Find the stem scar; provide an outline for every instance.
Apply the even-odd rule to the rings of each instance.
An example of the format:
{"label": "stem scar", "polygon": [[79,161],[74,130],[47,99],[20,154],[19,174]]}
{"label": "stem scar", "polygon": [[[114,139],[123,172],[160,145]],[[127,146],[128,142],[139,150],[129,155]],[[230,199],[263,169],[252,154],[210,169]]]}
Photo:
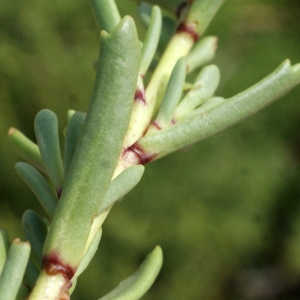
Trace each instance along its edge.
{"label": "stem scar", "polygon": [[188,34],[192,37],[195,42],[200,38],[200,35],[196,32],[195,27],[196,29],[196,25],[195,23],[189,24],[183,22],[179,24],[176,31],[178,32],[176,33],[184,32]]}
{"label": "stem scar", "polygon": [[75,272],[75,269],[72,267],[68,265],[63,264],[56,253],[50,255],[45,257],[43,260],[43,267],[48,275],[54,276],[60,273],[61,273],[61,275],[69,281],[73,276]]}

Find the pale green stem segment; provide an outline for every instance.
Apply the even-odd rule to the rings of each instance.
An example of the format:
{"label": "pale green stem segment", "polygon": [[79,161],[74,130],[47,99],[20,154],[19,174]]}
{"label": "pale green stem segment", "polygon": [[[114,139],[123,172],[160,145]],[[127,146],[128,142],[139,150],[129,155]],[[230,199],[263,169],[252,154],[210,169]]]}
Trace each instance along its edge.
{"label": "pale green stem segment", "polygon": [[45,174],[46,174],[46,172],[44,164],[42,160],[38,146],[23,134],[23,133],[18,130],[14,128],[10,128],[8,134],[9,139],[13,147],[19,156],[34,166],[39,170]]}
{"label": "pale green stem segment", "polygon": [[159,130],[161,130],[171,126],[171,122],[173,118],[174,113],[178,103],[180,100],[182,93],[186,75],[186,60],[183,56],[176,64],[170,78],[162,104],[159,110],[157,118],[155,120],[149,127],[147,134],[150,134]]}
{"label": "pale green stem segment", "polygon": [[17,162],[15,166],[16,170],[18,174],[22,179],[29,187],[35,195],[51,219],[52,218],[57,204],[57,197],[45,179],[39,171],[29,164],[21,162]]}
{"label": "pale green stem segment", "polygon": [[181,120],[190,112],[195,108],[204,102],[213,95],[219,84],[220,80],[220,71],[216,65],[210,65],[203,68],[196,79],[193,87],[186,95],[179,104],[175,112],[174,117],[175,121]]}
{"label": "pale green stem segment", "polygon": [[72,282],[78,278],[87,267],[94,256],[98,248],[98,246],[100,242],[102,234],[102,229],[100,229],[95,236],[95,237],[85,254],[77,270],[72,279]]}
{"label": "pale green stem segment", "polygon": [[35,285],[37,280],[40,273],[36,266],[35,265],[31,260],[29,260],[27,265],[23,280],[25,285],[31,290],[32,290]]}
{"label": "pale green stem segment", "polygon": [[93,219],[97,214],[102,201],[109,186],[120,155],[124,136],[127,130],[131,113],[138,74],[140,59],[140,48],[135,25],[132,17],[125,17],[110,36],[104,30],[101,34],[101,48],[98,71],[93,96],[86,118],[80,139],[78,143],[60,201],[59,201],[44,247],[44,255],[46,259],[55,253],[61,262],[76,271],[84,254]]}
{"label": "pale green stem segment", "polygon": [[104,30],[109,33],[112,33],[121,20],[121,18],[116,4],[114,0],[90,0],[91,7],[96,21],[96,23],[100,31]]}
{"label": "pale green stem segment", "polygon": [[[57,274],[50,277],[49,276],[47,272],[43,269],[42,270],[39,277],[38,278],[37,282],[27,300],[33,300],[31,299],[39,300],[43,299],[44,300],[60,300],[62,295],[64,294],[67,287],[68,281],[62,273],[63,272],[57,272]],[[51,278],[51,280],[48,279]],[[41,297],[42,294],[42,299]]]}
{"label": "pale green stem segment", "polygon": [[[188,55],[195,42],[203,33],[213,17],[221,5],[226,0],[195,0],[188,11],[186,16],[184,13],[185,18],[179,26],[175,34],[168,45],[158,65],[155,70],[146,90],[146,106],[143,113],[141,114],[139,109],[133,111],[132,117],[132,121],[124,141],[124,148],[129,147],[142,137],[150,124],[151,120],[154,119],[163,99],[170,76],[177,61],[182,57]],[[176,1],[173,1],[169,3],[173,7]],[[197,19],[202,17],[204,18],[199,23]],[[200,17],[196,15],[200,12]],[[201,11],[205,9],[208,11]]]}
{"label": "pale green stem segment", "polygon": [[195,0],[191,6],[184,22],[186,26],[188,26],[196,32],[199,37],[201,37],[214,17],[217,12],[221,6],[225,1],[226,0]]}
{"label": "pale green stem segment", "polygon": [[19,290],[30,254],[30,244],[27,242],[22,242],[21,243],[19,239],[15,239],[12,243],[9,249],[7,256],[6,262],[3,269],[0,279],[0,300],[15,300]]}
{"label": "pale green stem segment", "polygon": [[43,247],[48,231],[46,226],[41,216],[40,216],[35,212],[31,210],[26,210],[22,218],[22,226],[26,239],[30,242],[31,248],[32,253],[39,267],[43,266],[42,265],[42,255]]}
{"label": "pale green stem segment", "polygon": [[151,286],[155,280],[162,266],[163,256],[161,248],[157,245],[154,250],[149,254],[136,272],[128,278],[120,283],[117,287],[108,294],[98,300],[137,300],[141,298],[148,290]]}
{"label": "pale green stem segment", "polygon": [[204,113],[190,118],[167,129],[152,135],[146,136],[138,141],[137,146],[149,155],[157,155],[155,158],[157,159],[182,148],[202,140],[227,128],[252,115],[279,98],[288,92],[300,82],[300,63],[291,67],[289,60],[286,60],[272,73],[261,81],[243,92],[236,95]]}
{"label": "pale green stem segment", "polygon": [[7,257],[7,253],[9,246],[9,238],[7,233],[4,229],[0,228],[0,277]]}
{"label": "pale green stem segment", "polygon": [[143,136],[155,114],[155,110],[157,110],[160,105],[171,74],[175,65],[180,58],[187,55],[194,43],[194,39],[188,34],[184,32],[180,32],[175,34],[165,51],[146,89],[146,104],[141,115],[141,110],[134,110],[131,119],[132,120],[124,142],[124,149],[130,146]]}
{"label": "pale green stem segment", "polygon": [[209,62],[214,58],[216,52],[217,46],[218,38],[214,36],[207,36],[197,42],[187,57],[187,73],[190,73],[199,68],[203,66]]}
{"label": "pale green stem segment", "polygon": [[68,126],[66,130],[65,146],[64,157],[64,170],[65,178],[66,178],[73,158],[78,141],[82,130],[83,125],[85,120],[86,114],[82,112],[75,112],[70,119]]}
{"label": "pale green stem segment", "polygon": [[47,173],[55,187],[58,195],[59,197],[63,186],[64,174],[62,160],[60,150],[60,146],[58,134],[58,122],[57,117],[55,113],[47,109],[43,109],[36,115],[34,123],[34,127],[37,140],[42,159],[46,169]]}
{"label": "pale green stem segment", "polygon": [[159,40],[161,31],[162,21],[162,17],[160,8],[157,6],[153,6],[149,25],[143,44],[141,55],[140,73],[142,77],[144,77],[153,58],[154,57]]}
{"label": "pale green stem segment", "polygon": [[141,179],[144,172],[144,166],[140,165],[132,166],[128,168],[111,181],[111,183],[107,191],[99,209],[98,214],[100,214],[114,203],[125,195],[135,187]]}

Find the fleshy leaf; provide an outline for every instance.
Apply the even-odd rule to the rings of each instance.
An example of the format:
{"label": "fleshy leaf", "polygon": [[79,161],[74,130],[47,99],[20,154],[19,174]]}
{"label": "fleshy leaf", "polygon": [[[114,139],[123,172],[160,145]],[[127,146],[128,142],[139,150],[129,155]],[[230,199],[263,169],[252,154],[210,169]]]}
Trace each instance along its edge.
{"label": "fleshy leaf", "polygon": [[161,30],[162,20],[161,11],[159,7],[157,6],[153,6],[150,20],[148,29],[143,44],[141,55],[140,73],[143,77],[145,75],[152,60],[155,54],[156,50],[159,40]]}
{"label": "fleshy leaf", "polygon": [[115,203],[115,202],[126,194],[137,185],[141,178],[144,172],[144,166],[140,165],[132,166],[126,169],[114,179],[112,181],[103,200],[99,209],[98,214],[100,214],[110,206]]}
{"label": "fleshy leaf", "polygon": [[15,300],[22,282],[22,280],[30,254],[30,244],[27,242],[22,242],[21,243],[19,239],[15,239],[12,243],[9,249],[7,256],[6,262],[3,269],[0,279],[0,300]]}
{"label": "fleshy leaf", "polygon": [[220,71],[216,65],[210,65],[203,68],[200,72],[195,81],[194,86],[186,95],[179,104],[175,112],[174,118],[177,121],[185,117],[185,115],[192,111],[195,108],[201,104],[213,95],[219,84],[220,78]]}
{"label": "fleshy leaf", "polygon": [[27,240],[30,242],[31,248],[32,253],[38,264],[41,268],[42,262],[42,252],[45,239],[48,232],[47,228],[42,218],[35,212],[31,210],[26,210],[22,218],[22,227],[25,234]]}
{"label": "fleshy leaf", "polygon": [[9,238],[7,233],[5,229],[0,228],[0,277],[7,257],[7,254],[9,246]]}
{"label": "fleshy leaf", "polygon": [[185,80],[186,70],[186,60],[183,56],[183,58],[179,59],[175,66],[170,78],[162,104],[159,110],[158,115],[154,122],[150,126],[147,133],[148,134],[158,130],[161,130],[169,126],[170,126],[176,107],[181,98],[182,93]]}
{"label": "fleshy leaf", "polygon": [[29,187],[33,192],[49,216],[52,218],[56,207],[57,201],[57,197],[45,179],[39,171],[29,164],[21,162],[17,162],[15,167],[17,172],[19,175]]}
{"label": "fleshy leaf", "polygon": [[98,248],[98,246],[100,242],[102,234],[102,229],[100,229],[97,234],[96,234],[94,239],[87,250],[77,270],[72,279],[72,281],[78,278],[87,267],[94,256]]}
{"label": "fleshy leaf", "polygon": [[64,157],[64,171],[65,177],[67,176],[73,157],[83,126],[85,120],[86,114],[82,112],[75,112],[70,119],[66,132],[65,146]]}
{"label": "fleshy leaf", "polygon": [[100,30],[104,30],[109,33],[112,33],[113,31],[121,20],[121,18],[116,4],[114,0],[90,0],[90,2],[94,16],[95,16],[96,23],[99,29]]}
{"label": "fleshy leaf", "polygon": [[54,253],[59,257],[60,261],[76,270],[84,254],[93,218],[97,213],[111,181],[122,147],[123,138],[127,130],[131,113],[138,74],[140,59],[140,47],[134,22],[131,17],[125,17],[110,36],[102,30],[101,37],[101,47],[98,72],[96,76],[96,81],[92,99],[81,134],[65,184],[61,199],[58,204],[44,247],[45,262],[47,266],[47,257]]}
{"label": "fleshy leaf", "polygon": [[271,74],[255,85],[231,98],[226,100],[222,103],[202,114],[191,117],[167,129],[140,139],[135,146],[146,156],[150,156],[156,159],[202,140],[231,126],[252,115],[290,91],[294,87],[300,82],[300,63],[291,67],[289,60],[286,60]]}
{"label": "fleshy leaf", "polygon": [[187,57],[187,72],[190,73],[197,69],[197,68],[201,67],[209,62],[214,58],[217,46],[217,37],[213,36],[208,36],[201,39],[196,43]]}
{"label": "fleshy leaf", "polygon": [[159,272],[162,265],[163,257],[161,248],[158,245],[146,258],[137,271],[127,279],[123,281],[113,290],[111,292],[98,300],[137,300],[141,298],[148,290],[151,286],[155,280]]}
{"label": "fleshy leaf", "polygon": [[184,27],[190,31],[194,31],[194,35],[201,37],[214,17],[217,12],[221,6],[226,0],[194,0],[190,8],[184,21]]}
{"label": "fleshy leaf", "polygon": [[18,130],[14,128],[10,128],[8,134],[9,139],[13,147],[19,156],[34,166],[40,171],[46,174],[46,172],[44,164],[43,164],[38,145],[33,142],[23,134],[23,133]]}
{"label": "fleshy leaf", "polygon": [[29,260],[25,271],[24,278],[23,280],[25,285],[31,290],[32,290],[36,283],[38,277],[40,273],[36,266],[35,265],[31,260]]}
{"label": "fleshy leaf", "polygon": [[60,150],[60,146],[58,134],[58,124],[57,117],[55,113],[47,109],[43,109],[36,115],[35,119],[34,126],[37,142],[46,171],[56,189],[58,196],[60,195],[63,185],[64,174],[62,160]]}

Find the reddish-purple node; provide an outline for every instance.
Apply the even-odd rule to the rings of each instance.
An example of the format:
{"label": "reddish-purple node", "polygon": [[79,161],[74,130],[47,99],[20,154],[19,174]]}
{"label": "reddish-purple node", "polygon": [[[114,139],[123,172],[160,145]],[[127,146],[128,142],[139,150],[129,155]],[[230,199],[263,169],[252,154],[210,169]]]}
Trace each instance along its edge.
{"label": "reddish-purple node", "polygon": [[160,125],[155,121],[153,121],[152,124],[154,126],[159,130],[161,130],[162,129]]}
{"label": "reddish-purple node", "polygon": [[140,147],[137,143],[135,143],[125,151],[132,151],[137,157],[139,159],[140,163],[144,165],[145,164],[152,161],[154,158],[158,156],[158,154],[154,154],[145,152],[145,150]]}
{"label": "reddish-purple node", "polygon": [[200,38],[200,35],[195,31],[196,26],[193,22],[193,24],[188,24],[183,22],[179,24],[177,28],[177,32],[184,32],[188,34],[193,38],[195,42]]}
{"label": "reddish-purple node", "polygon": [[55,252],[43,258],[43,267],[47,274],[53,276],[57,275],[57,274],[61,273],[61,275],[69,281],[70,281],[74,274],[76,270],[68,264],[64,264]]}
{"label": "reddish-purple node", "polygon": [[138,89],[137,91],[136,89],[134,100],[140,102],[142,102],[145,106],[146,104],[145,90],[144,89],[140,90],[142,89]]}

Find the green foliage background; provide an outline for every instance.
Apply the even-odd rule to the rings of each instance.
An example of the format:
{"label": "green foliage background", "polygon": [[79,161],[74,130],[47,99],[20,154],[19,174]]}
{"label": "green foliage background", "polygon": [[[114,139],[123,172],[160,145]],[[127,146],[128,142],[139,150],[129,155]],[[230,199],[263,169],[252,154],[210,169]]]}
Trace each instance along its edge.
{"label": "green foliage background", "polygon": [[[99,250],[92,264],[79,281],[73,299],[98,299],[134,271],[145,256],[157,243],[164,249],[164,266],[154,286],[143,299],[209,300],[226,299],[259,299],[242,297],[249,282],[239,281],[243,270],[276,267],[289,273],[292,282],[297,282],[300,273],[300,86],[280,101],[239,125],[191,148],[150,164],[147,168],[141,183],[120,203],[115,206],[104,225],[103,236]],[[24,210],[30,208],[42,213],[33,195],[14,171],[14,163],[18,161],[9,144],[6,135],[10,125],[19,128],[27,135],[34,139],[33,120],[36,113],[43,108],[49,108],[59,116],[61,132],[66,125],[66,113],[68,109],[86,110],[92,92],[94,76],[92,65],[97,56],[99,44],[98,33],[87,1],[1,0],[0,19],[0,126],[1,145],[0,200],[0,226],[8,230],[11,238],[22,236],[20,220]],[[219,36],[219,48],[215,61],[221,69],[222,83],[216,94],[229,97],[255,83],[269,73],[286,58],[291,59],[292,63],[300,62],[300,2],[295,0],[228,0],[222,8],[209,28],[208,33]],[[130,13],[136,16],[134,1],[118,0],[122,15]],[[139,27],[140,35],[144,34],[143,28]]]}

